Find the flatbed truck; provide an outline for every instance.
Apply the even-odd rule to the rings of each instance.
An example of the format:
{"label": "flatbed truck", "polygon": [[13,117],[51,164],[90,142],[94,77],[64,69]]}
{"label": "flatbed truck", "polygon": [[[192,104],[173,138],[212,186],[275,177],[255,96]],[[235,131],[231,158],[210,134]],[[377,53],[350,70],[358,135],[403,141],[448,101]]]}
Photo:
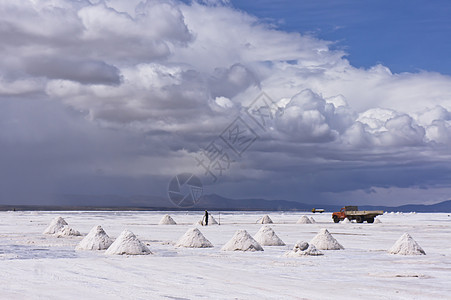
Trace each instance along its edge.
{"label": "flatbed truck", "polygon": [[366,221],[368,223],[373,223],[376,216],[381,215],[384,213],[382,210],[375,210],[371,211],[367,210],[359,211],[357,206],[345,206],[338,212],[333,212],[332,214],[332,218],[335,223],[337,223],[347,218],[349,221],[356,220],[357,223],[362,223]]}

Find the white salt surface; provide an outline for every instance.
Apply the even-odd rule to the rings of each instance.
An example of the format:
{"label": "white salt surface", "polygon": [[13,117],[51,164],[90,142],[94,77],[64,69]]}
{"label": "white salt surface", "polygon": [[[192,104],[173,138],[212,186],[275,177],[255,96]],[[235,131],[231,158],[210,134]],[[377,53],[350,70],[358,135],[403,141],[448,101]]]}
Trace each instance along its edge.
{"label": "white salt surface", "polygon": [[254,236],[254,238],[260,245],[265,246],[285,246],[285,244],[277,235],[272,228],[266,225],[265,225],[260,228],[260,229]]}
{"label": "white salt surface", "polygon": [[297,224],[312,224],[312,222],[309,217],[305,216],[307,215],[302,215],[304,216],[301,216],[297,222]]}
{"label": "white salt surface", "polygon": [[43,233],[46,234],[54,234],[60,231],[63,227],[64,226],[69,224],[61,217],[55,217],[51,222],[47,228],[45,229]]}
{"label": "white salt surface", "polygon": [[199,229],[195,228],[190,228],[178,241],[176,244],[177,247],[198,248],[208,248],[213,247],[213,246],[209,240],[205,238],[205,236],[201,233]]}
{"label": "white salt surface", "polygon": [[[254,234],[263,225],[254,223],[264,212],[221,212],[221,225],[198,228],[217,247],[204,249],[174,248],[173,242],[178,240],[199,218],[199,212],[111,212],[0,212],[0,263],[1,299],[81,299],[140,299],[331,299],[335,298],[376,299],[449,299],[451,294],[451,238],[451,217],[444,213],[425,213],[379,216],[381,224],[353,223],[343,226],[333,223],[330,213],[317,214],[289,212],[271,212],[271,217],[280,222],[272,227],[280,238],[291,247],[265,247],[264,251],[245,253],[238,251],[219,251],[238,229],[244,229]],[[153,251],[153,255],[124,256],[116,255],[107,256],[101,251],[74,251],[76,246],[83,237],[57,238],[53,235],[41,235],[53,217],[63,215],[80,232],[89,232],[94,225],[101,224],[111,238],[118,237],[124,228],[131,230]],[[331,234],[347,248],[341,251],[323,251],[323,256],[286,257],[282,256],[299,240],[309,242],[322,227],[327,227]],[[386,252],[404,232],[409,232],[428,255],[413,256],[391,255]],[[158,221],[168,213],[180,224],[176,226],[158,226]],[[304,214],[316,218],[317,224],[301,226],[294,223]]]}
{"label": "white salt surface", "polygon": [[259,243],[254,239],[250,235],[246,230],[238,230],[234,235],[231,240],[224,245],[221,250],[226,251],[263,251],[263,249]]}
{"label": "white salt surface", "polygon": [[404,233],[395,243],[388,251],[388,253],[392,254],[407,255],[423,255],[427,254],[425,252],[420,246],[408,233]]}
{"label": "white salt surface", "polygon": [[172,217],[167,214],[166,215],[165,214],[161,220],[160,219],[159,225],[176,225],[176,223]]}
{"label": "white salt surface", "polygon": [[327,229],[324,228],[320,230],[320,231],[310,242],[310,244],[314,245],[317,249],[322,250],[341,250],[345,248],[331,235]]}
{"label": "white salt surface", "polygon": [[105,254],[112,255],[144,255],[151,254],[151,252],[146,245],[139,240],[132,232],[128,230],[124,230],[114,242],[110,246],[106,251]]}
{"label": "white salt surface", "polygon": [[310,217],[310,220],[312,224],[316,223],[316,220],[312,217]]}
{"label": "white salt surface", "polygon": [[90,231],[86,237],[77,245],[76,249],[79,250],[104,250],[108,248],[113,242],[113,241],[107,234],[101,226],[100,225],[98,226],[94,226]]}
{"label": "white salt surface", "polygon": [[263,218],[258,219],[256,223],[259,224],[272,224],[273,222],[271,218],[270,219],[269,215],[266,215],[262,217]]}

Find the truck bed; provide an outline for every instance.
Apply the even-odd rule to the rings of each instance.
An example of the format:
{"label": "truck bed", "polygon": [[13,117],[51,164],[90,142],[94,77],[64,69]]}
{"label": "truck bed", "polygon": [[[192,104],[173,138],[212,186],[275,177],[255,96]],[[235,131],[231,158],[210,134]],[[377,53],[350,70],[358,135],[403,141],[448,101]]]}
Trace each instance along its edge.
{"label": "truck bed", "polygon": [[346,211],[345,214],[351,216],[365,216],[374,215],[374,216],[378,215],[382,215],[384,212],[381,210],[374,210],[372,211],[368,210],[365,210],[361,211]]}

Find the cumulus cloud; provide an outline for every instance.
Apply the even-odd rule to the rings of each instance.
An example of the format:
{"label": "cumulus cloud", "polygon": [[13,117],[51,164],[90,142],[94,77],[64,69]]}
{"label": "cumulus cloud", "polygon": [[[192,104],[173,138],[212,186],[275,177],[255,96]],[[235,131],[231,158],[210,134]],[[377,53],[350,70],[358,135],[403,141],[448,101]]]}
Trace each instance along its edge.
{"label": "cumulus cloud", "polygon": [[[121,141],[129,141],[124,136],[134,136],[129,150],[113,151],[109,161],[102,163],[110,168],[109,175],[131,178],[148,175],[166,177],[177,171],[199,171],[193,156],[212,141],[239,115],[245,115],[246,108],[263,91],[269,95],[278,111],[266,132],[257,127],[259,138],[242,158],[237,158],[229,172],[216,187],[217,191],[235,192],[229,196],[245,197],[258,194],[300,200],[296,195],[303,193],[311,198],[329,201],[335,195],[361,195],[355,191],[386,188],[388,183],[379,179],[392,171],[393,166],[399,167],[406,182],[393,181],[393,185],[404,188],[426,185],[434,188],[425,176],[410,178],[405,168],[413,163],[426,164],[436,160],[445,160],[451,141],[451,77],[429,72],[393,74],[386,66],[376,65],[368,69],[355,68],[347,60],[344,52],[330,49],[331,43],[308,35],[284,32],[232,7],[229,1],[195,1],[188,3],[172,0],[126,1],[21,1],[1,1],[0,44],[0,102],[5,100],[11,108],[11,98],[51,102],[62,107],[46,112],[45,104],[40,112],[42,119],[69,109],[81,123],[96,127],[99,135],[107,135],[110,130],[120,133]],[[2,134],[0,144],[10,143],[15,135]],[[79,174],[84,174],[91,160],[87,159],[86,164],[77,164]],[[423,165],[418,170],[430,174],[434,168]],[[23,115],[31,112],[24,110],[10,110],[11,114]],[[75,131],[73,138],[84,142],[81,131]],[[89,147],[85,152],[109,158]],[[32,141],[40,136],[38,132],[27,137]],[[11,129],[3,121],[2,130],[6,132]],[[373,172],[379,176],[363,176],[364,172]],[[272,189],[268,191],[268,181],[273,183]],[[55,126],[64,122],[59,118]],[[23,127],[33,126],[24,122]]]}

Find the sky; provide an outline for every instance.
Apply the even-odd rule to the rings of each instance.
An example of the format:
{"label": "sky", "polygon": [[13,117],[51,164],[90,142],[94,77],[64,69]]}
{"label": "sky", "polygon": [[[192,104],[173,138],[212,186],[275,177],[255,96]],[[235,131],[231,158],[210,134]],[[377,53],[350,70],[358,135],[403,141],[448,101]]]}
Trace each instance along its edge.
{"label": "sky", "polygon": [[[122,1],[116,0],[94,1],[5,1],[0,2],[0,204],[76,205],[60,195],[150,195],[166,197],[169,182],[176,174],[193,173],[201,179],[206,194],[214,193],[233,198],[285,199],[307,203],[397,205],[412,203],[430,204],[450,199],[451,178],[451,62],[447,56],[451,47],[450,5],[445,1],[280,1]],[[107,199],[92,205],[111,205]]]}

